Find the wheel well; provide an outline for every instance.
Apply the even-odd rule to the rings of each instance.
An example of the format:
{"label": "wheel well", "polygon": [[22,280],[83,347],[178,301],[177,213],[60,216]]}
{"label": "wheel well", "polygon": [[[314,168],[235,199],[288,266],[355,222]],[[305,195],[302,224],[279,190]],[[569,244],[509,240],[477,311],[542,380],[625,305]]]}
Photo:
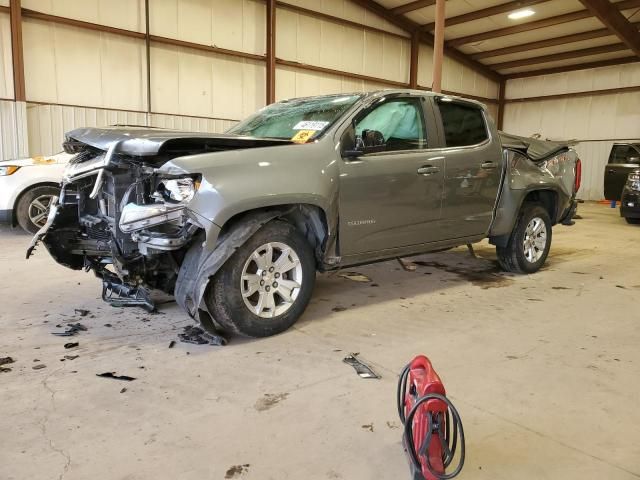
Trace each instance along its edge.
{"label": "wheel well", "polygon": [[272,211],[277,219],[286,221],[294,226],[299,231],[303,234],[313,249],[318,263],[322,262],[328,236],[328,229],[327,216],[323,209],[315,205],[307,204],[284,204],[255,209],[239,213],[230,218],[222,227],[220,234],[221,236],[232,227],[240,222],[257,213],[269,212]]}
{"label": "wheel well", "polygon": [[553,225],[557,224],[557,215],[558,193],[551,190],[537,190],[528,193],[523,202],[524,203],[539,203],[546,209]]}
{"label": "wheel well", "polygon": [[35,188],[40,187],[47,187],[60,188],[60,184],[52,182],[41,182],[29,186],[21,191],[17,196],[15,200],[14,205],[12,212],[12,219],[11,221],[14,228],[17,224],[17,208],[20,201],[25,194]]}

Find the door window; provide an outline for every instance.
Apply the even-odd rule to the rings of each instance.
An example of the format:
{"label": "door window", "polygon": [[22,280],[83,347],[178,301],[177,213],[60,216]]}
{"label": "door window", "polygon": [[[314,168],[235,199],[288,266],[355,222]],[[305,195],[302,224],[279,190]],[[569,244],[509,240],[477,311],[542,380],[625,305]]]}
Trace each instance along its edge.
{"label": "door window", "polygon": [[488,135],[482,111],[478,108],[457,103],[439,101],[439,108],[442,120],[446,144],[447,147],[459,147],[479,144],[488,139]]}
{"label": "door window", "polygon": [[631,164],[635,163],[640,164],[640,153],[633,148],[632,146],[628,145],[620,145],[613,147],[611,158],[609,163],[616,164]]}
{"label": "door window", "polygon": [[356,122],[356,139],[377,137],[377,142],[382,146],[381,151],[396,151],[420,149],[427,148],[425,126],[421,101],[417,98],[399,98],[390,100],[376,107],[362,118]]}

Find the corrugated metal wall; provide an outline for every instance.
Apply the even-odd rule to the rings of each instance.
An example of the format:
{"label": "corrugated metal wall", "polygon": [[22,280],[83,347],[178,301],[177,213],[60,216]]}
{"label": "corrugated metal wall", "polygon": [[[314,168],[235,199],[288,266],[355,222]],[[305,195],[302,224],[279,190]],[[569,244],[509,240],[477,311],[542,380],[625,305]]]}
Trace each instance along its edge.
{"label": "corrugated metal wall", "polygon": [[[147,114],[147,76],[144,40],[24,17],[23,24],[26,86],[28,109],[23,124],[29,128],[29,149],[31,154],[51,154],[58,150],[64,132],[77,127],[121,123],[145,124],[195,130],[221,131],[265,105],[265,65],[262,61],[153,42],[151,50],[151,111],[162,113]],[[280,6],[277,13],[277,58],[399,82],[409,82],[410,43],[406,33],[348,0],[299,0],[291,4],[373,27],[381,31],[372,31],[363,27],[342,25]],[[150,0],[150,31],[155,35],[258,55],[265,54],[266,7],[263,0]],[[22,0],[22,7],[50,14],[144,33],[144,0]],[[387,84],[278,65],[276,82],[278,99],[326,93],[360,91],[388,88]],[[485,97],[497,98],[497,85],[456,62],[445,59],[443,85],[445,89]],[[9,15],[0,13],[0,98],[13,98]],[[424,45],[420,52],[420,85],[431,85],[432,50]],[[2,141],[17,146],[18,133],[3,129]],[[15,154],[15,148],[5,146],[0,151],[0,159]]]}
{"label": "corrugated metal wall", "polygon": [[27,121],[26,106],[25,102],[19,102],[0,100],[0,160],[24,157],[28,157]]}
{"label": "corrugated metal wall", "polygon": [[65,132],[81,127],[95,127],[111,125],[127,125],[150,126],[181,130],[208,132],[223,132],[236,123],[233,121],[162,114],[149,114],[141,112],[80,107],[40,104],[27,104],[26,113],[29,134],[28,143],[28,149],[31,155],[47,155],[61,151],[61,143]]}
{"label": "corrugated metal wall", "polygon": [[0,13],[0,98],[8,99],[13,98],[14,94],[12,62],[10,16],[6,13]]}
{"label": "corrugated metal wall", "polygon": [[[576,148],[583,161],[583,185],[580,192],[581,199],[598,200],[602,198],[604,169],[613,140],[640,140],[640,92],[628,92],[601,95],[507,103],[505,110],[504,131],[527,136],[538,132],[544,138],[568,140],[573,139],[582,141]],[[623,65],[511,80],[507,81],[506,98],[513,99],[636,86],[640,86],[640,64]]]}

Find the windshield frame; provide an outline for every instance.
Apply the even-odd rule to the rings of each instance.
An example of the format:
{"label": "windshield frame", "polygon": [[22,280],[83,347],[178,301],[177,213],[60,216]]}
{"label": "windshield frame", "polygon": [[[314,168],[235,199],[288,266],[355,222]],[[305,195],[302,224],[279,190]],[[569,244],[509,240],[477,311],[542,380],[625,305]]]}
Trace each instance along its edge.
{"label": "windshield frame", "polygon": [[241,125],[248,123],[253,119],[259,116],[262,111],[275,105],[296,101],[302,104],[306,101],[322,98],[326,98],[353,97],[353,100],[343,112],[338,115],[323,128],[315,132],[305,143],[310,143],[316,141],[325,136],[344,118],[352,112],[355,107],[357,107],[368,94],[363,92],[354,92],[352,93],[341,93],[304,97],[293,98],[280,101],[266,106],[241,121],[237,124],[227,130],[225,133],[234,135],[247,136],[257,138],[293,141],[293,137],[278,137],[256,136],[252,134],[242,133],[237,133],[235,130],[240,128]]}

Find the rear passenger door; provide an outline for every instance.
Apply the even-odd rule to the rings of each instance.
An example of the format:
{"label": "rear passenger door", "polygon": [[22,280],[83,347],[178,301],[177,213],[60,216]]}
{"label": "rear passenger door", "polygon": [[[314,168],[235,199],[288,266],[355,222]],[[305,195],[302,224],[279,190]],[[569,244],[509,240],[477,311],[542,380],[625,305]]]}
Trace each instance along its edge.
{"label": "rear passenger door", "polygon": [[610,155],[608,164],[605,169],[604,188],[605,198],[608,200],[614,200],[619,201],[628,175],[630,172],[634,171],[640,167],[640,153],[637,146],[626,144],[613,145]]}
{"label": "rear passenger door", "polygon": [[477,235],[486,233],[491,223],[502,176],[502,150],[499,138],[492,138],[484,110],[477,104],[447,97],[435,97],[434,106],[440,127],[442,152],[445,164],[443,202],[441,228],[447,239],[451,239]]}

